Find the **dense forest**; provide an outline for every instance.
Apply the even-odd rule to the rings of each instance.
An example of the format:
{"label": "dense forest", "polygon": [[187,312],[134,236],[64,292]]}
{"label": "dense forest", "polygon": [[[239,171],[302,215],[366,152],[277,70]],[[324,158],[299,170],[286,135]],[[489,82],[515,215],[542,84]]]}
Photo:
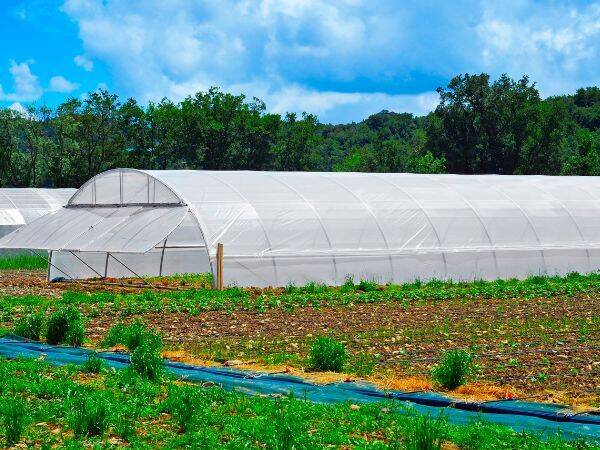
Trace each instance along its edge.
{"label": "dense forest", "polygon": [[0,186],[77,187],[96,173],[115,167],[166,169],[223,169],[388,172],[600,175],[600,87],[580,88],[575,94],[542,99],[534,83],[526,77],[516,81],[505,75],[494,81],[486,74],[456,76],[445,88],[439,88],[440,102],[435,111],[423,117],[385,111],[371,116],[361,122],[341,125],[324,125],[312,114],[271,114],[260,100],[222,92],[216,88],[189,97],[178,103],[165,99],[160,102],[141,105],[133,99],[121,100],[115,95],[103,90],[89,94],[85,100],[69,99],[55,108],[30,106],[28,114],[0,108]]}

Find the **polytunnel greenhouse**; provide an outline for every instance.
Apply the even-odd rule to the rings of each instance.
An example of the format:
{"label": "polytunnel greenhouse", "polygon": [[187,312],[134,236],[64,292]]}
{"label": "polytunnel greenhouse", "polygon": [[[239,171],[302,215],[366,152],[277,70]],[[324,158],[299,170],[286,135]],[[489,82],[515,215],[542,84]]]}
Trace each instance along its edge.
{"label": "polytunnel greenhouse", "polygon": [[51,253],[49,278],[100,278],[211,272],[216,276],[217,244],[222,244],[222,277],[225,285],[256,286],[318,283],[341,284],[348,277],[373,280],[383,283],[435,279],[471,280],[522,277],[541,274],[589,273],[600,268],[600,177],[498,176],[396,174],[218,171],[149,171],[117,169],[99,174],[80,188],[64,207],[29,224],[0,240],[0,247],[48,249]]}
{"label": "polytunnel greenhouse", "polygon": [[57,210],[66,204],[69,199],[76,191],[75,189],[57,189],[35,188],[0,188],[0,237],[4,236],[26,224],[46,214]]}

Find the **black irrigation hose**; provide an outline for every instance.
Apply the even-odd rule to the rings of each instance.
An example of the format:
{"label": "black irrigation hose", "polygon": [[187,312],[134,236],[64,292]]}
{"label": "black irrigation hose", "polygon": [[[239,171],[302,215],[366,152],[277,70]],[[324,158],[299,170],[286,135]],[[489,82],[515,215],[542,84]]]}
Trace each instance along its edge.
{"label": "black irrigation hose", "polygon": [[[561,348],[560,352],[548,349],[536,349],[516,350],[513,352],[495,353],[487,354],[473,354],[480,358],[484,357],[487,359],[500,359],[503,357],[508,357],[526,354],[538,354],[553,355],[558,354],[561,352],[569,352],[581,350],[600,350],[600,346],[581,346],[577,347],[569,347]],[[386,359],[385,363],[400,359],[404,362],[424,362],[428,361],[439,360],[439,356],[421,357],[411,357],[411,354],[396,354],[398,355],[393,355]]]}
{"label": "black irrigation hose", "polygon": [[[403,341],[405,342],[374,342],[367,345],[370,347],[375,347],[397,346],[401,347],[410,345],[410,342]],[[520,344],[520,346],[524,346],[528,347],[538,345],[543,345],[548,346],[551,342],[540,341],[536,340],[537,341],[527,341]],[[600,341],[600,337],[583,337],[579,338],[576,338],[576,343],[595,342]],[[422,348],[418,348],[409,351],[416,353],[421,353],[430,351],[430,349]],[[486,347],[485,343],[477,345],[478,348],[492,349],[497,348],[503,348],[499,346]],[[468,349],[471,347],[464,345],[456,348]],[[571,343],[572,339],[566,336],[565,341]],[[556,348],[560,348],[562,345],[554,343]],[[508,344],[503,344],[504,348],[511,346]],[[360,344],[365,343],[353,341],[353,343]],[[287,336],[291,338],[296,336]]]}
{"label": "black irrigation hose", "polygon": [[[399,342],[376,342],[369,344],[369,347],[382,347],[401,344],[403,344]],[[537,340],[535,341],[531,341],[523,342],[522,345],[529,346],[537,344],[540,345],[548,345],[550,342],[541,341]],[[600,341],[600,337],[593,337],[581,336],[576,338],[577,340],[581,339],[586,342],[589,341],[595,342]],[[426,349],[415,349],[410,351],[413,353],[423,353],[431,350]],[[469,347],[467,346],[463,346],[459,348],[468,349]],[[287,337],[295,337],[297,336],[291,335]],[[404,345],[407,345],[407,342],[404,342]],[[505,346],[509,346],[509,344],[504,344]],[[600,331],[597,332],[600,333]]]}

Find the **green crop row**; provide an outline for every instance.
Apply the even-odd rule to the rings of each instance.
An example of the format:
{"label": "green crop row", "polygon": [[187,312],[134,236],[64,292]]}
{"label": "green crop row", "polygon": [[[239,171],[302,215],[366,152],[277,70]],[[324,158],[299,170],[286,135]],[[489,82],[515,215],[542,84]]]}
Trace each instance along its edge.
{"label": "green crop row", "polygon": [[33,295],[19,296],[5,296],[0,298],[0,319],[9,320],[16,314],[71,304],[88,309],[87,314],[92,315],[102,309],[112,310],[122,315],[131,315],[155,312],[198,314],[204,311],[224,311],[245,310],[262,311],[272,308],[280,308],[286,310],[309,306],[316,308],[382,302],[399,302],[404,305],[419,301],[466,300],[480,298],[519,298],[528,299],[542,297],[573,296],[597,292],[600,288],[600,274],[581,275],[574,273],[563,277],[531,277],[524,280],[506,280],[465,282],[435,281],[379,286],[372,283],[348,283],[338,287],[328,287],[312,283],[302,287],[289,286],[279,290],[265,290],[261,292],[233,287],[221,291],[204,288],[197,288],[177,290],[143,290],[138,293],[82,292],[65,292],[59,299]]}

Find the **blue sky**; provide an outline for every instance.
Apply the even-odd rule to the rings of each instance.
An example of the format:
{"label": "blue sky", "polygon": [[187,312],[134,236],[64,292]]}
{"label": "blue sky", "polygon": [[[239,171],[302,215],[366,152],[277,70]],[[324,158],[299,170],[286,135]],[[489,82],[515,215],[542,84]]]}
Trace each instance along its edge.
{"label": "blue sky", "polygon": [[515,0],[508,2],[495,1],[285,0],[0,0],[0,106],[18,108],[30,103],[54,105],[69,97],[84,97],[86,93],[103,86],[123,97],[133,96],[143,103],[167,97],[176,100],[215,85],[232,92],[263,99],[271,112],[306,111],[317,114],[324,122],[340,123],[360,120],[382,109],[425,114],[437,104],[435,89],[457,74],[486,72],[495,77],[505,72],[516,78],[529,73],[544,96],[573,92],[577,87],[600,84],[600,2]]}

